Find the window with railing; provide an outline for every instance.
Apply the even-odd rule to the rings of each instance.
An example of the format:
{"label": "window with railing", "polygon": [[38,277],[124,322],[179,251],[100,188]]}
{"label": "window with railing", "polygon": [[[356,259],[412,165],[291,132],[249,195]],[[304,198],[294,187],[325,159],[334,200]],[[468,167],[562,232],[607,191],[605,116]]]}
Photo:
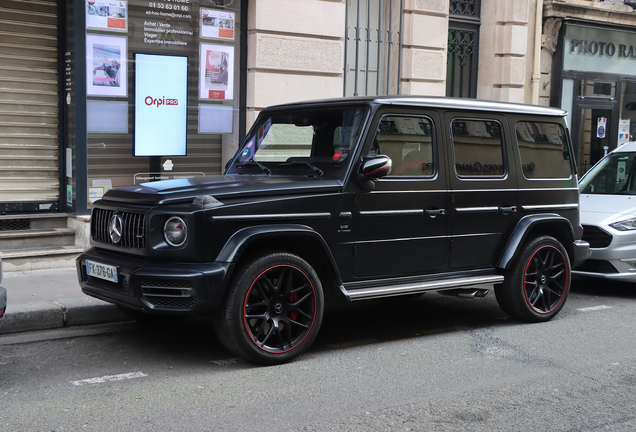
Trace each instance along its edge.
{"label": "window with railing", "polygon": [[345,65],[344,96],[350,96],[400,94],[402,20],[403,0],[347,0],[347,20],[345,52]]}
{"label": "window with railing", "polygon": [[481,0],[449,0],[449,21],[446,90],[446,96],[475,98],[477,93],[477,73]]}

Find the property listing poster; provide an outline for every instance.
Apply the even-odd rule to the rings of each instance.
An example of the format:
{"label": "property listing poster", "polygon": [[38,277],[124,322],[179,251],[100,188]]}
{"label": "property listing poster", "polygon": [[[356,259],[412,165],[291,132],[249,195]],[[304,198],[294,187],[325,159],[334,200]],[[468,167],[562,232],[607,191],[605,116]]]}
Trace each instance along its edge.
{"label": "property listing poster", "polygon": [[87,94],[90,95],[123,97],[127,96],[127,41],[125,37],[114,37],[86,34],[87,71]]}
{"label": "property listing poster", "polygon": [[86,28],[89,29],[116,31],[127,32],[127,2],[114,0],[86,0]]}
{"label": "property listing poster", "polygon": [[235,13],[231,13],[209,9],[201,8],[201,19],[200,23],[201,27],[201,38],[213,38],[230,40],[234,40],[235,26]]}
{"label": "property listing poster", "polygon": [[234,76],[232,72],[234,69],[234,47],[222,45],[200,44],[200,92],[199,97],[203,99],[233,100],[233,82]]}

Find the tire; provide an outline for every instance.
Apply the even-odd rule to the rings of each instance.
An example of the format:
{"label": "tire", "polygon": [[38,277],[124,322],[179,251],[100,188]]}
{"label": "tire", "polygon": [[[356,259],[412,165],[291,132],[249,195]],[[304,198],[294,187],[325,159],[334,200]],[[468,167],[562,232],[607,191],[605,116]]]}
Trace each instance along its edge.
{"label": "tire", "polygon": [[542,236],[529,241],[522,246],[521,252],[513,262],[510,269],[505,273],[505,279],[502,284],[495,286],[496,298],[501,308],[511,317],[530,322],[545,322],[556,316],[565,304],[570,287],[571,277],[571,270],[569,258],[567,252],[560,242],[551,236]]}
{"label": "tire", "polygon": [[281,364],[289,361],[306,351],[317,335],[322,321],[324,309],[324,298],[322,286],[317,274],[309,264],[301,258],[293,254],[280,252],[265,255],[249,262],[240,270],[228,289],[225,300],[214,317],[214,327],[220,342],[236,354],[252,362],[265,365]]}

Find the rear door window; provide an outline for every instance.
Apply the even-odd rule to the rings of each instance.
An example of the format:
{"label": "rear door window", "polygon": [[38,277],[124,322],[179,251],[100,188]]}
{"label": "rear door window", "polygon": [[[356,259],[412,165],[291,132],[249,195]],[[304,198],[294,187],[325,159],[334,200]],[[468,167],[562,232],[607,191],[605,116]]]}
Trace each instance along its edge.
{"label": "rear door window", "polygon": [[571,157],[566,136],[566,132],[562,125],[555,123],[526,121],[516,123],[516,134],[523,174],[526,179],[569,179],[572,175]]}
{"label": "rear door window", "polygon": [[459,178],[501,177],[505,175],[502,125],[496,120],[467,119],[455,118],[451,124],[455,171]]}

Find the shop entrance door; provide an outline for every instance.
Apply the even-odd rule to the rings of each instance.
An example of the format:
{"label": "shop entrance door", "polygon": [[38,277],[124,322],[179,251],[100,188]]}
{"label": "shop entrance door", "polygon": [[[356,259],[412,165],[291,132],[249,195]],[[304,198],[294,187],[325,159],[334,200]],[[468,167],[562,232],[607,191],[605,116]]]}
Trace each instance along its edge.
{"label": "shop entrance door", "polygon": [[579,107],[578,149],[578,175],[581,176],[605,155],[616,147],[616,139],[612,126],[612,109],[603,107]]}

